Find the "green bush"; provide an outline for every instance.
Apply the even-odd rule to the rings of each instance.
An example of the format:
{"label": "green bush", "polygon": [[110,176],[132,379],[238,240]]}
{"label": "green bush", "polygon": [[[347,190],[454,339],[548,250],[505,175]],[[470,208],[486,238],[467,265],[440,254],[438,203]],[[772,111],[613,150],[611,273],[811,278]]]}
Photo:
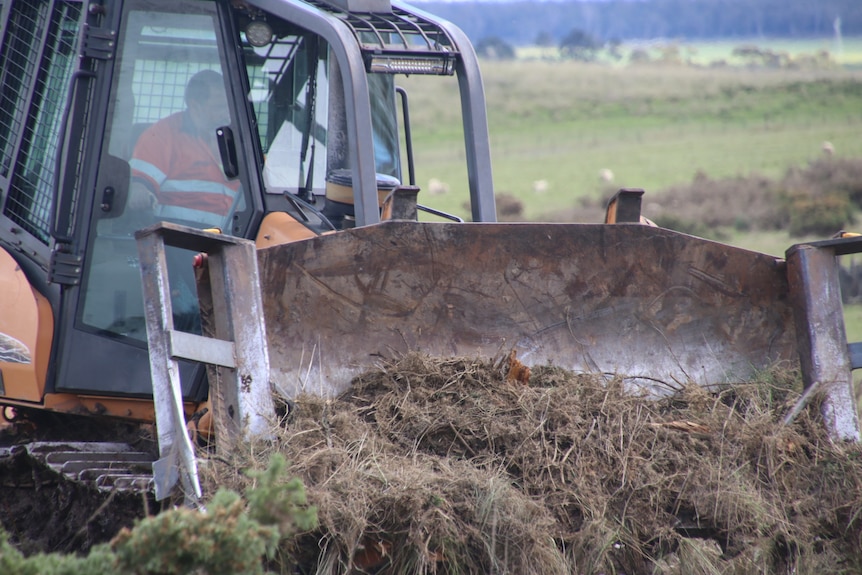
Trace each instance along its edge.
{"label": "green bush", "polygon": [[115,558],[106,545],[95,547],[86,558],[73,555],[49,554],[41,554],[26,558],[16,549],[12,546],[8,539],[8,534],[0,528],[0,573],[7,575],[114,575],[121,572],[117,570]]}
{"label": "green bush", "polygon": [[852,204],[847,194],[838,192],[819,194],[792,193],[787,197],[788,229],[791,236],[817,235],[824,236],[829,236],[839,231],[853,220],[853,209]]}
{"label": "green bush", "polygon": [[476,44],[475,49],[478,56],[485,58],[500,60],[513,60],[517,57],[514,47],[499,37],[493,36],[484,38]]}
{"label": "green bush", "polygon": [[826,157],[810,163],[804,168],[794,168],[788,171],[783,182],[786,189],[807,190],[811,193],[841,192],[847,194],[856,209],[862,208],[862,161],[858,158],[848,158]]}
{"label": "green bush", "polygon": [[262,524],[252,519],[239,495],[233,492],[220,490],[213,499],[206,513],[188,509],[181,509],[145,519],[132,530],[123,530],[112,543],[120,572],[138,575],[149,574],[181,575],[201,569],[209,575],[263,574],[262,557],[272,557],[279,540],[279,532],[276,527]]}
{"label": "green bush", "polygon": [[707,226],[700,222],[687,219],[671,213],[666,213],[653,218],[654,223],[660,227],[699,237],[717,239],[715,240],[723,239],[716,229]]}
{"label": "green bush", "polygon": [[94,547],[87,557],[56,554],[41,554],[26,558],[9,543],[7,535],[0,529],[0,573],[7,575],[175,575],[204,572],[208,575],[254,575],[264,573],[264,558],[270,559],[274,557],[280,541],[300,531],[313,528],[317,522],[316,509],[307,505],[304,486],[298,479],[281,482],[287,464],[281,455],[275,454],[266,471],[250,474],[257,484],[246,492],[245,501],[234,491],[220,490],[211,500],[205,512],[182,509],[176,509],[138,521],[133,529],[123,529],[111,543]]}

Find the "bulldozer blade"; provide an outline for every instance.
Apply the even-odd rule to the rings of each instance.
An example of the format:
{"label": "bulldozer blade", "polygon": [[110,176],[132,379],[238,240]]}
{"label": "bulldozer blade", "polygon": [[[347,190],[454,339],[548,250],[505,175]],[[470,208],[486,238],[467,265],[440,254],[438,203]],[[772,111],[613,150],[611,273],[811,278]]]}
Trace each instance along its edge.
{"label": "bulldozer blade", "polygon": [[710,386],[747,379],[755,372],[778,363],[798,366],[793,310],[789,304],[785,262],[780,259],[656,227],[639,225],[440,223],[392,221],[258,251],[272,377],[279,391],[289,397],[304,393],[332,396],[347,390],[353,377],[384,359],[415,350],[435,356],[497,356],[513,352],[526,365],[553,365],[580,372],[611,374],[625,378],[630,388],[661,397],[688,383]]}

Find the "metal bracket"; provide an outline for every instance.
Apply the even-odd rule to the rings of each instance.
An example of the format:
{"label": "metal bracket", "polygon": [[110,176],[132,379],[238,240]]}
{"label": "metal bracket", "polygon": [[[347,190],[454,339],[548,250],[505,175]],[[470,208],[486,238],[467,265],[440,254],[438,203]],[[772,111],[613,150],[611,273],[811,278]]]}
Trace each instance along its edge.
{"label": "metal bracket", "polygon": [[859,357],[860,343],[847,344],[839,280],[838,256],[862,252],[862,236],[793,245],[787,251],[786,256],[790,298],[794,310],[801,369],[806,391],[818,388],[825,394],[821,410],[832,439],[860,441],[860,430],[851,370],[862,366]]}
{"label": "metal bracket", "polygon": [[413,186],[398,186],[387,198],[384,203],[381,219],[402,220],[417,221],[418,215],[417,196],[420,188]]}
{"label": "metal bracket", "polygon": [[113,59],[116,45],[116,31],[86,26],[84,39],[83,54],[86,57],[101,60],[109,60]]}
{"label": "metal bracket", "polygon": [[622,188],[614,195],[608,203],[606,210],[605,223],[611,224],[620,223],[641,223],[641,207],[644,190],[635,188]]}
{"label": "metal bracket", "polygon": [[[269,378],[269,361],[258,274],[256,249],[251,241],[164,222],[136,232],[141,267],[156,421],[161,459],[153,465],[157,500],[167,497],[178,481],[182,482],[187,504],[194,506],[201,495],[194,452],[186,429],[177,359],[182,358],[206,363],[210,366],[210,402],[216,427],[216,443],[220,451],[229,452],[238,441],[269,436],[274,409]],[[174,330],[165,245],[206,253],[208,264],[206,278],[198,278],[198,295],[205,321],[204,333],[213,337],[202,336]],[[213,329],[206,330],[207,320]]]}
{"label": "metal bracket", "polygon": [[63,244],[57,244],[51,255],[49,265],[48,281],[62,285],[79,285],[81,277],[83,260],[82,255],[65,251],[68,247]]}

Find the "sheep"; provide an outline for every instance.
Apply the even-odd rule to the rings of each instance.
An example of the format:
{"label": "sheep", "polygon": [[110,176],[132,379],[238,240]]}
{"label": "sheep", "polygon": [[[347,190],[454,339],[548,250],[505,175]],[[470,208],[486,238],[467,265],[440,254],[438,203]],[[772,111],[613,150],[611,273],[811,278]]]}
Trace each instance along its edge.
{"label": "sheep", "polygon": [[428,183],[428,193],[431,195],[441,195],[445,194],[449,192],[449,185],[436,178],[431,178]]}
{"label": "sheep", "polygon": [[822,144],[821,148],[824,154],[828,156],[832,156],[833,155],[835,150],[833,145],[832,143],[828,141],[824,141]]}
{"label": "sheep", "polygon": [[599,176],[601,180],[607,183],[611,183],[614,179],[614,174],[609,168],[604,168],[599,171]]}
{"label": "sheep", "polygon": [[533,182],[532,187],[534,193],[538,194],[542,194],[546,192],[549,188],[549,184],[547,180],[541,179],[543,180],[537,180]]}

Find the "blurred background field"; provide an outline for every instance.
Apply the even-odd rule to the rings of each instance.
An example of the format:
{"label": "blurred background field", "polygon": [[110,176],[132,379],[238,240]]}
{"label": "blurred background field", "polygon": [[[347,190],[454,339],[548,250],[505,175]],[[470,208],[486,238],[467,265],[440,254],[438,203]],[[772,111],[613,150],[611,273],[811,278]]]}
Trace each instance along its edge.
{"label": "blurred background field", "polygon": [[705,42],[694,44],[695,51],[693,57],[696,62],[706,65],[719,60],[731,58],[733,50],[743,44],[766,46],[777,52],[786,52],[792,56],[809,55],[822,51],[827,51],[834,62],[842,66],[862,66],[862,38],[853,37],[837,40],[833,37],[828,38],[790,39],[775,39],[771,40],[753,39],[744,43],[737,39]]}
{"label": "blurred background field", "polygon": [[[595,211],[583,209],[585,204],[602,203],[619,187],[645,188],[645,216],[667,190],[707,180],[763,178],[778,182],[792,169],[801,169],[819,160],[862,159],[862,70],[840,65],[831,54],[810,53],[833,40],[778,41],[757,46],[764,53],[788,53],[796,64],[777,68],[752,65],[744,59],[728,60],[734,50],[749,43],[712,42],[684,47],[657,44],[650,48],[648,61],[631,62],[630,55],[641,47],[619,46],[622,63],[586,62],[556,57],[557,48],[542,47],[545,57],[523,57],[541,48],[519,48],[516,60],[482,59],[496,193],[515,203],[500,219],[594,221]],[[442,85],[414,75],[403,82],[409,93],[418,182],[423,202],[465,217],[466,175],[456,79]],[[748,226],[747,233],[721,239],[769,252],[780,254],[793,240],[779,230],[760,230]],[[862,60],[862,38],[844,39],[842,57],[849,61]],[[724,65],[701,65],[687,60],[684,53],[709,54]],[[725,205],[727,210],[746,210],[746,206]]]}
{"label": "blurred background field", "polygon": [[[778,53],[785,53],[792,57],[811,56],[823,51],[828,52],[831,61],[835,64],[846,67],[862,66],[862,38],[858,37],[821,37],[819,38],[740,38],[714,39],[698,41],[675,41],[664,39],[647,40],[636,42],[630,41],[621,46],[620,51],[624,57],[620,59],[604,56],[603,61],[624,64],[624,60],[635,50],[661,51],[671,47],[676,47],[681,57],[693,64],[705,66],[713,66],[720,62],[733,63],[737,58],[732,52],[743,46],[755,46]],[[557,58],[556,47],[540,46],[524,46],[516,48],[517,56],[522,59],[541,58]]]}

